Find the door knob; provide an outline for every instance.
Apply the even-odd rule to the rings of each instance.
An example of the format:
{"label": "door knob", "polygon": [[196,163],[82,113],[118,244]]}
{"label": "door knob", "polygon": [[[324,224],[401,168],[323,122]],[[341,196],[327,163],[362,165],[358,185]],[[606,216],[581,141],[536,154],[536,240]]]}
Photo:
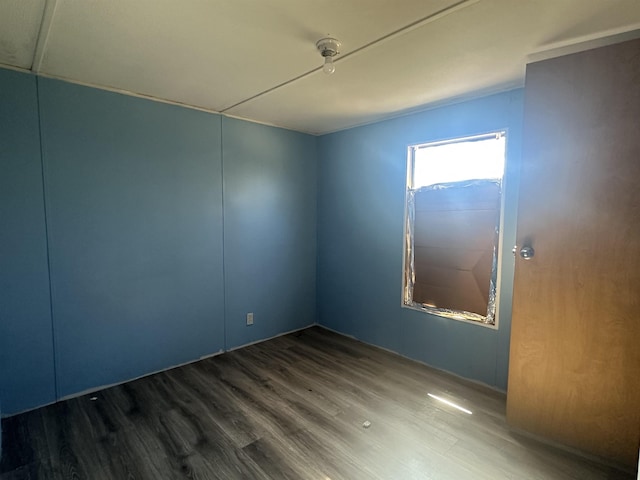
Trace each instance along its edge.
{"label": "door knob", "polygon": [[534,257],[535,252],[533,248],[530,246],[523,246],[520,250],[520,255],[522,259],[528,260]]}

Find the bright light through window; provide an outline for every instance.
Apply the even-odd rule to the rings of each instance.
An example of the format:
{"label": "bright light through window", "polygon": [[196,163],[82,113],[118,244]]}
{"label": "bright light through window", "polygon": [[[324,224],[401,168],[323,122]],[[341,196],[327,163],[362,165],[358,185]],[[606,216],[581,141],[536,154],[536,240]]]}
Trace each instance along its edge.
{"label": "bright light through window", "polygon": [[449,143],[428,144],[417,147],[415,151],[413,185],[414,189],[435,184],[477,179],[501,179],[504,171],[505,157],[505,137],[503,133],[459,140]]}
{"label": "bright light through window", "polygon": [[428,393],[428,396],[436,400],[452,407],[458,410],[468,414],[471,415],[472,413],[471,411],[467,409],[462,407],[459,405],[444,398]]}

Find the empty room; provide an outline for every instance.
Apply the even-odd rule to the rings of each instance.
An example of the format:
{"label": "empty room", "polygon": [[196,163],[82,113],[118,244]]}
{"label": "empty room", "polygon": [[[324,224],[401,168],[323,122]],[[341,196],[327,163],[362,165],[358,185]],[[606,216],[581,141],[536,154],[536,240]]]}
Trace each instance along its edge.
{"label": "empty room", "polygon": [[575,480],[639,480],[640,414],[640,2],[635,0],[204,0],[0,0],[0,479]]}

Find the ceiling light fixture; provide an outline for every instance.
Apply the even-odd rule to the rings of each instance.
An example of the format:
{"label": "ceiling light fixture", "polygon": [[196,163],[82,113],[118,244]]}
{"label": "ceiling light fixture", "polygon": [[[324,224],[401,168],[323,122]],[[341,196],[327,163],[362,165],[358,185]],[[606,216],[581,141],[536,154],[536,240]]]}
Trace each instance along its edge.
{"label": "ceiling light fixture", "polygon": [[327,74],[331,74],[335,72],[335,66],[333,62],[333,57],[340,53],[339,51],[341,44],[337,39],[330,37],[326,37],[319,40],[316,44],[316,46],[325,61],[323,67],[323,71]]}

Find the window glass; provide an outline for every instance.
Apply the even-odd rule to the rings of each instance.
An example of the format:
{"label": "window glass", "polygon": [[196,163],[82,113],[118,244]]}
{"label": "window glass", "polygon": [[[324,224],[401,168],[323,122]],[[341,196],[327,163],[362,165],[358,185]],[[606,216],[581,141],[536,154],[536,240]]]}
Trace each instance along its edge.
{"label": "window glass", "polygon": [[497,296],[497,267],[502,191],[502,180],[505,164],[505,132],[487,134],[441,142],[410,146],[408,163],[405,248],[404,305],[450,318],[494,324]]}
{"label": "window glass", "polygon": [[488,137],[484,136],[474,139],[424,145],[415,148],[413,184],[414,189],[429,185],[475,179],[501,179],[504,171],[505,136],[501,133]]}

